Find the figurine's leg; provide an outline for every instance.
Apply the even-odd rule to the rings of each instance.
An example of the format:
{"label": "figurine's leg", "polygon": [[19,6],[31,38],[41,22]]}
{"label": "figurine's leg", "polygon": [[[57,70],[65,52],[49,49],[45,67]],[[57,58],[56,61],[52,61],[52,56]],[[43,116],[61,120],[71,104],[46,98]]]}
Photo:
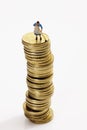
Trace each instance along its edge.
{"label": "figurine's leg", "polygon": [[38,38],[36,33],[35,33],[34,34],[36,37],[36,41]]}
{"label": "figurine's leg", "polygon": [[36,41],[38,38],[36,34],[36,36]]}
{"label": "figurine's leg", "polygon": [[42,40],[42,38],[40,34],[39,37],[40,35],[40,40]]}

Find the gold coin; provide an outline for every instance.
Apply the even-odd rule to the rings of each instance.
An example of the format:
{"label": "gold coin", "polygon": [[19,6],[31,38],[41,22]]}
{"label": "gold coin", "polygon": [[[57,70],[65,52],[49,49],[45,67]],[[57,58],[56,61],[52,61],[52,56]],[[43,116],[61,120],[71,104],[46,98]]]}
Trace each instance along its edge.
{"label": "gold coin", "polygon": [[[42,35],[42,40],[40,41],[36,41],[34,33],[29,33],[25,34],[22,38],[22,42],[24,45],[28,45],[28,47],[30,43],[30,45],[35,44],[37,45],[38,44],[45,43],[45,40],[43,36]],[[47,34],[44,33],[43,35],[44,35],[47,41],[49,40]]]}
{"label": "gold coin", "polygon": [[50,81],[51,79],[52,81],[53,76],[52,75],[46,78],[44,78],[40,79],[31,77],[28,75],[27,74],[27,78],[30,82],[37,83],[46,83]]}
{"label": "gold coin", "polygon": [[27,83],[28,88],[29,86],[33,88],[38,89],[36,88],[40,89],[43,88],[41,89],[46,88],[53,83],[51,82],[53,81],[50,81],[46,83],[41,83],[43,84],[39,83],[33,83],[31,82],[27,79],[26,81]]}

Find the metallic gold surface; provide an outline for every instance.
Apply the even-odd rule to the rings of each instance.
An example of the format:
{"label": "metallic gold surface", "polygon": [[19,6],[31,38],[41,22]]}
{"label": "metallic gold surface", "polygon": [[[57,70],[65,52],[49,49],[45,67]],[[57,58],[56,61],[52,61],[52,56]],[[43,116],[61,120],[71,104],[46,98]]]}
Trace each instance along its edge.
{"label": "metallic gold surface", "polygon": [[[49,40],[47,34],[44,33],[43,35],[45,36],[45,40],[43,36],[42,35],[42,40],[41,41],[39,40],[36,41],[35,36],[33,32],[25,34],[22,38],[22,42],[26,47],[28,45],[29,47],[29,44],[32,45],[34,44],[34,47],[36,45],[37,47],[37,44],[41,44],[42,42],[42,45],[45,41],[46,38],[47,42]],[[30,47],[31,47],[31,46],[30,45]]]}
{"label": "metallic gold surface", "polygon": [[24,48],[25,57],[27,61],[27,75],[26,80],[28,88],[28,89],[26,93],[26,100],[24,104],[23,105],[24,112],[25,116],[31,120],[32,122],[40,124],[42,123],[46,123],[53,119],[53,112],[51,108],[50,109],[51,101],[51,97],[54,91],[54,88],[52,80],[53,76],[53,62],[54,58],[51,52],[50,46],[50,41],[47,35],[45,34],[42,35],[42,39],[41,41],[39,40],[36,41],[35,39],[35,35],[32,33],[28,33],[23,36],[22,41]]}

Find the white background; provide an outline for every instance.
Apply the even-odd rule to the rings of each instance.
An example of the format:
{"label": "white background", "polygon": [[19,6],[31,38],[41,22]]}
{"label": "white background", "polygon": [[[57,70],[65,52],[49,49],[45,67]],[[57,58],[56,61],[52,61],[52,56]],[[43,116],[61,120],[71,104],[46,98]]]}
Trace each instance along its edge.
{"label": "white background", "polygon": [[[0,0],[0,130],[30,130],[28,129],[37,130],[87,130],[87,1],[85,0],[41,0]],[[28,32],[33,32],[33,23],[38,20],[40,21],[44,28],[43,32],[47,33],[51,40],[51,49],[53,54],[55,58],[54,63],[54,76],[53,80],[55,88],[54,94],[52,98],[52,107],[54,111],[54,119],[49,123],[42,125],[37,125],[32,123],[25,118],[23,111],[22,105],[25,100],[25,93],[27,89],[26,80],[26,62],[23,49],[23,46],[21,42],[22,35]]]}

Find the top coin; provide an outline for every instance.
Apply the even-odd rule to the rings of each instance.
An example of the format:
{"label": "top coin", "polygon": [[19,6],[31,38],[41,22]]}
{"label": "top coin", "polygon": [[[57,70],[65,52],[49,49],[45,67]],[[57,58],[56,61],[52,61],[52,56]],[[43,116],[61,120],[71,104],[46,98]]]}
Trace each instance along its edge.
{"label": "top coin", "polygon": [[22,38],[22,43],[25,45],[31,44],[35,44],[40,43],[38,44],[43,43],[50,41],[49,40],[48,35],[44,33],[41,34],[42,40],[39,39],[39,37],[37,41],[33,32],[32,32],[30,33],[25,34]]}

